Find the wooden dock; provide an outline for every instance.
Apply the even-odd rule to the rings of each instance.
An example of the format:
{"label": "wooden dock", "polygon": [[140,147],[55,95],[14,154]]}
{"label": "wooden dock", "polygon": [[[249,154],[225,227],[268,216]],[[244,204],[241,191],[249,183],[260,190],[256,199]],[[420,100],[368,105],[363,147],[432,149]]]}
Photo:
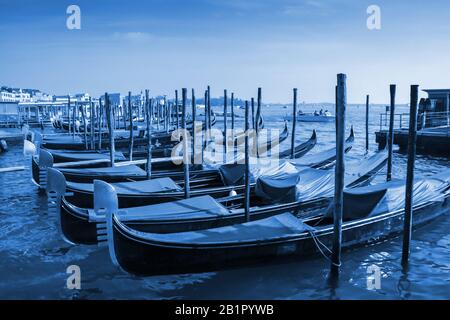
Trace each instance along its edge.
{"label": "wooden dock", "polygon": [[[438,155],[450,156],[450,126],[444,126],[440,127],[423,129],[417,132],[417,152],[421,154]],[[398,129],[394,130],[394,144],[398,145],[401,151],[406,151],[408,143],[408,129]],[[383,149],[386,145],[388,134],[388,130],[381,130],[376,132],[376,141],[379,145],[379,149]]]}

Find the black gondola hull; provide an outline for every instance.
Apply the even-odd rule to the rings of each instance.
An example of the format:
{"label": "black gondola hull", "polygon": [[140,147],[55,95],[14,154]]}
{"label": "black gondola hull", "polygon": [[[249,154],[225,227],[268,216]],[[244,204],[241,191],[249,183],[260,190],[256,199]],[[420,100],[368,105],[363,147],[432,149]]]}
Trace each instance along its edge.
{"label": "black gondola hull", "polygon": [[[218,244],[191,246],[153,242],[129,232],[117,220],[113,218],[113,232],[115,256],[121,268],[130,273],[141,275],[156,275],[212,271],[226,268],[276,262],[287,259],[295,259],[317,255],[318,251],[313,239],[309,233],[300,234],[296,237],[267,241],[262,240],[250,243],[230,245],[224,244]],[[342,247],[345,249],[377,242],[387,238],[395,236],[402,232],[404,216],[402,211],[396,214],[388,214],[343,224]],[[422,225],[450,211],[448,200],[444,203],[434,203],[414,210],[414,228]],[[316,237],[326,246],[331,247],[333,239],[332,226],[316,233]]]}

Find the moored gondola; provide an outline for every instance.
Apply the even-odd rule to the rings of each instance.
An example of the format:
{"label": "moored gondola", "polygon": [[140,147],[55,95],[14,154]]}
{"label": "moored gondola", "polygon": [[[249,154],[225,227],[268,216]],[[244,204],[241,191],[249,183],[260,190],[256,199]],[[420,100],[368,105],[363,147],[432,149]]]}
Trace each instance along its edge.
{"label": "moored gondola", "polygon": [[[68,181],[87,183],[91,183],[95,179],[101,179],[110,182],[130,181],[143,180],[147,179],[147,175],[145,171],[136,165],[132,164],[126,165],[118,164],[114,167],[110,167],[95,169],[95,167],[104,167],[106,162],[100,158],[99,165],[95,165],[95,161],[84,164],[82,168],[77,167],[76,162],[68,168],[61,169]],[[152,159],[152,170],[156,170],[152,173],[152,177],[157,178],[170,176],[175,177],[182,176],[182,166],[174,164],[173,157],[159,158]],[[40,163],[38,156],[32,157],[33,181],[39,186],[39,174],[45,174],[46,170],[45,167],[52,167],[54,160]],[[208,177],[212,174],[218,174],[217,169],[205,168],[201,165],[193,164],[191,170],[192,174],[197,177]],[[277,141],[272,140],[268,142],[260,141],[261,145],[267,145],[266,149],[270,150],[270,148],[285,140],[288,136],[288,130],[286,126],[280,136],[275,138]],[[47,152],[44,150],[40,150],[39,154]],[[45,159],[49,158],[47,154]]]}
{"label": "moored gondola", "polygon": [[[94,179],[100,179],[109,182],[134,181],[147,179],[146,172],[135,165],[127,166],[126,170],[118,169],[114,167],[104,168],[100,170],[90,169],[84,169],[86,166],[90,167],[105,166],[103,161],[101,165],[93,165],[91,164],[85,165],[81,168],[75,164],[70,166],[70,168],[60,168],[68,181],[84,183],[92,183]],[[336,153],[335,148],[318,153],[311,157],[306,154],[307,160],[295,159],[299,166],[308,166],[316,168],[320,168],[320,164],[327,164],[333,161]],[[194,165],[190,170],[191,175],[198,179],[212,180],[217,180],[218,175],[220,174],[216,166],[205,167],[202,165]],[[32,177],[35,184],[39,185],[39,174],[45,174],[47,167],[53,167],[53,161],[45,161],[41,164],[37,155],[32,158]],[[176,180],[183,178],[183,173],[177,170],[175,171],[159,170],[152,173],[152,178],[157,178],[170,177]],[[172,158],[165,159],[152,159],[152,170],[158,168],[164,167],[168,163],[173,165]],[[354,134],[352,129],[346,143],[346,151],[350,150],[354,140]],[[131,175],[127,175],[127,170],[131,170]],[[284,133],[282,136],[288,137]],[[49,158],[46,155],[45,159]],[[288,129],[285,127],[285,131]]]}
{"label": "moored gondola", "polygon": [[[111,258],[114,264],[128,272],[141,275],[153,275],[207,271],[259,263],[271,263],[284,259],[306,257],[314,255],[332,245],[333,227],[325,211],[323,216],[303,220],[286,213],[251,222],[203,230],[163,234],[145,232],[136,230],[121,220],[113,187],[98,180],[99,188],[103,189],[102,209],[106,217],[105,233]],[[344,222],[342,226],[342,245],[344,249],[376,242],[397,235],[403,230],[404,210],[404,183],[396,181],[383,184],[349,190],[344,193]],[[414,217],[413,222],[415,227],[422,225],[450,211],[450,170],[430,178],[426,178],[416,181],[413,189],[415,201],[413,208]]]}
{"label": "moored gondola", "polygon": [[[174,202],[129,209],[123,218],[128,223],[142,230],[156,232],[169,232],[207,228],[239,222],[244,215],[241,206],[243,185],[237,186],[226,186],[215,188],[191,189],[193,198]],[[301,181],[296,185],[285,184],[284,188],[298,189],[299,195],[293,200],[281,199],[284,203],[279,203],[280,199],[274,199],[264,200],[264,194],[257,190],[257,183],[252,184],[255,200],[260,201],[260,205],[251,209],[251,219],[259,219],[285,211],[300,212],[312,211],[327,205],[332,197],[334,172],[330,170],[303,169],[297,173]],[[85,209],[72,203],[83,202],[86,197],[83,190],[71,188],[72,184],[66,185],[64,177],[61,173],[53,169],[49,169],[49,179],[58,180],[53,185],[59,186],[60,190],[47,190],[58,193],[61,197],[59,214],[63,232],[72,242],[89,244],[96,243],[96,234],[85,230],[95,230],[92,225],[101,222],[102,218],[97,216],[95,211]],[[146,182],[139,186],[134,184],[134,190],[125,184],[116,184],[116,193],[122,207],[133,207],[142,203],[159,203],[183,198],[183,192],[180,186],[171,180],[158,179]],[[386,159],[386,152],[375,155],[364,161],[354,170],[347,173],[346,183],[347,187],[353,187],[367,182],[384,166]],[[291,167],[281,166],[277,173],[286,172]],[[240,193],[235,196],[226,196],[234,189]],[[86,191],[90,191],[91,186],[84,185]],[[215,200],[210,196],[225,196]],[[97,195],[96,199],[101,199],[102,195]],[[205,209],[205,204],[209,204],[209,209]],[[65,197],[67,191],[71,196]],[[268,176],[265,181],[267,185]]]}

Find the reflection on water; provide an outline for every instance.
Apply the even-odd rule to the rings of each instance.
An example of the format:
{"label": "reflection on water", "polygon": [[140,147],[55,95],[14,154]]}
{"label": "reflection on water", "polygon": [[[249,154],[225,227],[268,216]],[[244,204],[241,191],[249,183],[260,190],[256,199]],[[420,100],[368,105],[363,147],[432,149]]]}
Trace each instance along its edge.
{"label": "reflection on water", "polygon": [[[401,269],[401,238],[390,239],[381,243],[344,252],[342,256],[343,263],[338,283],[329,283],[329,262],[320,257],[299,261],[272,264],[208,273],[140,278],[123,273],[112,266],[106,250],[87,246],[72,246],[61,241],[56,224],[56,217],[47,215],[46,197],[30,182],[30,172],[29,170],[0,174],[0,288],[0,298],[49,299],[106,299],[110,298],[125,299],[297,299],[450,299],[450,265],[450,216],[442,217],[413,233],[409,270],[405,271]],[[334,124],[297,123],[297,142],[304,141],[309,138],[313,129],[318,129],[318,143],[313,153],[332,146],[335,137]],[[348,107],[347,128],[354,126],[356,138],[354,148],[349,154],[350,158],[357,159],[365,152],[364,130],[364,107]],[[417,156],[417,175],[431,175],[448,166],[448,159]],[[285,116],[289,117],[289,109],[272,107],[263,109],[266,128],[282,128]],[[21,145],[11,145],[8,153],[0,155],[0,168],[30,163],[23,159]],[[81,269],[81,290],[69,290],[65,288],[67,276],[66,269],[71,264],[79,265]],[[367,290],[367,266],[378,265],[381,271],[381,290]],[[395,154],[394,165],[394,178],[404,178],[406,165],[406,155]],[[378,108],[371,113],[370,136],[371,150],[376,150],[374,133],[378,128],[378,112],[384,112],[384,108]],[[385,179],[383,171],[375,180],[380,182]],[[286,139],[281,149],[288,148],[290,139]]]}

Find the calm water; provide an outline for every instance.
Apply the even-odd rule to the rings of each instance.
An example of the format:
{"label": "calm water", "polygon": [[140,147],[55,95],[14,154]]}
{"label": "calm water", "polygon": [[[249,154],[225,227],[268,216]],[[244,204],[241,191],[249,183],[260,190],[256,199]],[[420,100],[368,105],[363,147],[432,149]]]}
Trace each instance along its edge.
{"label": "calm water", "polygon": [[[320,257],[310,260],[207,273],[141,278],[122,273],[111,265],[106,249],[94,247],[69,245],[60,239],[55,217],[48,214],[45,194],[40,193],[30,180],[30,170],[7,173],[0,173],[0,299],[170,299],[383,299],[450,299],[450,216],[445,216],[414,232],[410,268],[408,274],[403,274],[400,267],[401,239],[397,238],[379,244],[344,252],[341,278],[337,288],[331,290],[327,284],[328,262]],[[334,136],[334,124],[314,124],[298,123],[298,141],[303,141],[310,137],[313,127],[318,129],[318,144],[313,152],[333,146]],[[347,125],[355,125],[356,143],[350,154],[353,159],[358,159],[364,152],[364,107],[351,106],[348,110]],[[417,157],[417,175],[429,175],[449,166],[449,159],[443,158]],[[30,159],[24,159],[21,145],[10,145],[10,152],[0,155],[0,168],[25,164],[29,166]],[[73,263],[81,267],[82,290],[70,290],[65,287],[67,277],[66,268]],[[267,127],[280,127],[289,110],[281,108],[263,109]],[[377,264],[382,271],[381,290],[367,291],[367,266]],[[374,131],[378,129],[378,114],[384,109],[375,107],[371,115],[370,137],[371,149],[376,150]],[[406,166],[405,156],[395,153],[394,174],[396,178],[403,178]],[[382,181],[385,176],[379,175],[375,181]],[[289,147],[286,140],[284,147]]]}

